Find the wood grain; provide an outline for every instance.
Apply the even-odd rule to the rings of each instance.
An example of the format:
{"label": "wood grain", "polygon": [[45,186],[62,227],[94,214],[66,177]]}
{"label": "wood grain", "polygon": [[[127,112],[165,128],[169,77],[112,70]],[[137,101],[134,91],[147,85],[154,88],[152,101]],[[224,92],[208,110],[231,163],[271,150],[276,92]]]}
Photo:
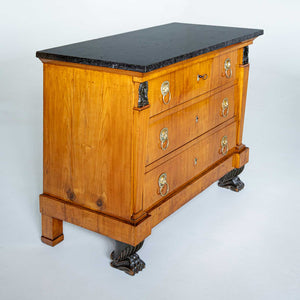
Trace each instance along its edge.
{"label": "wood grain", "polygon": [[56,219],[65,221],[85,228],[92,231],[102,234],[119,241],[135,246],[151,234],[151,223],[149,217],[144,218],[142,222],[134,224],[129,223],[116,218],[111,217],[99,212],[80,206],[46,195],[40,195],[40,210],[43,215],[50,216]]}
{"label": "wood grain", "polygon": [[[66,221],[105,235],[122,242],[135,246],[151,234],[151,229],[193,197],[234,168],[240,168],[249,161],[249,150],[242,142],[249,65],[242,65],[243,47],[252,43],[252,39],[245,42],[221,49],[144,74],[135,72],[47,60],[43,60],[44,64],[44,170],[43,193],[40,197],[40,208],[42,215],[42,241],[52,246],[63,240],[62,221]],[[149,105],[138,109],[138,94],[139,84],[148,80],[148,93]],[[170,189],[164,198],[159,194],[158,177],[165,172]],[[170,105],[162,102],[161,83],[169,80],[171,95]],[[169,145],[166,151],[162,151],[159,136],[162,128],[168,128]],[[220,153],[220,141],[226,134],[229,144],[229,151],[225,156]],[[224,71],[224,62],[228,57],[231,61],[232,77],[226,78]],[[228,97],[229,105],[229,112],[227,116],[222,116],[222,100]],[[197,80],[197,75],[208,75],[206,80]]]}
{"label": "wood grain", "polygon": [[73,69],[57,66],[44,64],[44,109],[43,124],[44,128],[43,145],[43,184],[44,192],[59,198],[66,198],[66,193],[72,185],[71,180],[71,132],[71,108],[74,90],[70,80],[73,78]]}
{"label": "wood grain", "polygon": [[204,190],[231,170],[233,169],[233,161],[235,156],[239,156],[238,152],[231,155],[224,160],[213,165],[203,172],[200,175],[189,182],[183,188],[179,190],[175,193],[170,195],[156,205],[151,208],[148,212],[151,217],[151,226],[154,227],[166,218],[177,210],[182,206]]}
{"label": "wood grain", "polygon": [[[144,207],[147,209],[163,198],[160,193],[158,183],[159,176],[163,173],[167,173],[167,180],[169,187],[169,193],[171,193],[182,185],[196,176],[215,162],[223,158],[220,145],[222,137],[227,136],[228,140],[228,150],[229,150],[235,147],[236,128],[236,123],[234,122],[226,127],[219,130],[215,133],[211,134],[209,132],[205,135],[200,137],[197,143],[176,156],[163,163],[159,166],[147,173],[145,179],[145,190]],[[164,194],[167,191],[163,191]]]}
{"label": "wood grain", "polygon": [[143,194],[145,166],[146,146],[145,142],[148,138],[148,128],[150,109],[149,105],[145,107],[141,108],[135,107],[133,111],[134,124],[133,129],[133,136],[132,169],[132,176],[131,178],[133,195],[132,204],[132,219],[137,220],[145,215],[143,208]]}
{"label": "wood grain", "polygon": [[[201,63],[196,63],[186,68],[171,72],[163,76],[154,79],[149,81],[149,87],[148,98],[151,105],[150,112],[150,116],[152,116],[162,112],[182,103],[188,100],[205,93],[210,89],[210,84],[212,80],[211,74],[212,64],[212,60],[208,60]],[[169,83],[170,92],[171,96],[169,94],[164,97],[171,100],[166,105],[163,101],[163,97],[161,91],[161,86],[164,81],[168,81]],[[206,80],[203,79],[197,80],[197,76],[202,74],[207,76]]]}
{"label": "wood grain", "polygon": [[110,214],[124,218],[130,219],[132,214],[131,197],[131,164],[133,115],[132,110],[133,101],[132,97],[133,89],[133,83],[130,77],[90,70],[71,68],[53,65],[45,65],[44,92],[44,193],[99,211],[104,211]]}
{"label": "wood grain", "polygon": [[[238,68],[237,59],[237,50],[235,50],[223,54],[214,58],[213,69],[213,75],[214,80],[212,83],[212,88],[215,88],[221,86],[230,82],[234,82],[236,78],[237,68]],[[230,59],[231,63],[231,66],[232,74],[230,78],[226,77],[225,72],[224,64],[226,59]]]}
{"label": "wood grain", "polygon": [[[146,163],[147,165],[194,139],[211,129],[215,127],[234,116],[235,112],[235,94],[234,96],[235,87],[233,86],[202,100],[201,98],[195,103],[161,119],[155,122],[150,124],[149,129],[147,150]],[[161,146],[160,133],[163,128],[168,128],[168,135],[169,145],[165,151]],[[229,102],[229,106],[228,115],[222,116],[222,103],[225,98],[227,98]]]}
{"label": "wood grain", "polygon": [[42,242],[53,247],[54,246],[61,242],[64,238],[63,231],[63,225],[62,221],[46,215],[42,214],[42,234],[41,238]]}
{"label": "wood grain", "polygon": [[43,216],[54,218],[59,221],[65,221],[83,227],[87,229],[110,237],[116,240],[135,246],[148,237],[151,233],[151,229],[164,219],[174,212],[187,202],[214,182],[234,168],[233,163],[237,156],[247,156],[247,147],[242,150],[235,149],[232,153],[220,160],[186,183],[167,197],[148,210],[145,218],[137,223],[126,222],[116,218],[111,217],[99,212],[86,208],[46,195],[40,195],[40,210]]}

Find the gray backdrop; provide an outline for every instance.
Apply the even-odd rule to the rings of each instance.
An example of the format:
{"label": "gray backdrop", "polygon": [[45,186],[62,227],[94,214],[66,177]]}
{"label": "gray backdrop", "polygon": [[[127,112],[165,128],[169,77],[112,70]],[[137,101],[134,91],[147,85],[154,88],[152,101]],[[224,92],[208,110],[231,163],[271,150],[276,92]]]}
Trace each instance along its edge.
{"label": "gray backdrop", "polygon": [[[25,1],[2,1],[0,13],[0,239],[0,299],[6,299],[172,299],[264,299],[300,299],[300,209],[299,182],[300,116],[299,1],[260,0],[244,1],[233,0],[221,1],[180,0],[142,1],[133,0],[121,1],[29,0]],[[250,73],[244,136],[244,143],[250,147],[250,161],[241,177],[247,186],[240,194],[219,188],[214,184],[156,227],[140,252],[147,265],[145,270],[133,278],[109,266],[109,254],[115,244],[111,239],[69,224],[64,224],[65,241],[53,249],[40,242],[40,217],[38,205],[38,196],[42,191],[42,64],[35,56],[35,51],[66,44],[166,23],[174,21],[191,23],[223,25],[265,29],[265,35],[258,38],[250,48]]]}

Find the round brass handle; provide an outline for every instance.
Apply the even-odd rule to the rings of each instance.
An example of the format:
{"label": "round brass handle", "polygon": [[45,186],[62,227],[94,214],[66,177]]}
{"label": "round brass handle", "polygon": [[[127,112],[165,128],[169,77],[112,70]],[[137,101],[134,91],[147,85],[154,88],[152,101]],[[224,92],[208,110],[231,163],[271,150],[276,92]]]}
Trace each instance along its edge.
{"label": "round brass handle", "polygon": [[[170,90],[169,83],[168,81],[164,81],[161,85],[161,93],[163,97],[162,98],[164,104],[168,104],[170,102],[171,98],[171,94]],[[169,95],[168,99],[166,102],[165,98],[167,95],[168,93]]]}
{"label": "round brass handle", "polygon": [[160,132],[161,150],[165,150],[167,149],[169,145],[168,132],[168,128],[163,128]]}
{"label": "round brass handle", "polygon": [[231,60],[228,58],[227,58],[224,63],[225,75],[227,78],[231,78],[232,76]]}
{"label": "round brass handle", "polygon": [[[162,197],[166,196],[169,192],[169,186],[167,182],[167,175],[166,173],[162,173],[159,177],[158,182],[159,188],[159,192]],[[164,193],[163,191],[164,187],[166,187],[166,191]]]}
{"label": "round brass handle", "polygon": [[207,74],[199,75],[198,73],[197,77],[197,81],[200,81],[200,79],[206,80],[208,77],[208,75]]}
{"label": "round brass handle", "polygon": [[223,117],[227,117],[229,112],[229,102],[228,98],[224,98],[222,102],[222,115]]}
{"label": "round brass handle", "polygon": [[221,152],[224,156],[225,155],[228,153],[228,141],[227,136],[223,136],[223,138],[221,140]]}

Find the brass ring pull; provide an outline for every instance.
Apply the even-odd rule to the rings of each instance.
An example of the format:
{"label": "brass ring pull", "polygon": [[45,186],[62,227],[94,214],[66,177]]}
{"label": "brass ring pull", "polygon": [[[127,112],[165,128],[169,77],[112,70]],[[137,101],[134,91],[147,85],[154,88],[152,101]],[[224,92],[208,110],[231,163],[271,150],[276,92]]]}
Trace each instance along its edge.
{"label": "brass ring pull", "polygon": [[225,75],[227,78],[231,78],[232,76],[231,60],[228,58],[227,58],[224,63]]}
{"label": "brass ring pull", "polygon": [[[169,192],[169,186],[167,182],[167,175],[166,173],[162,173],[159,178],[158,180],[159,188],[159,192],[162,197],[166,196]],[[164,187],[166,187],[166,189],[165,194],[163,191]]]}
{"label": "brass ring pull", "polygon": [[223,136],[222,140],[221,141],[221,152],[224,156],[225,155],[228,153],[228,141],[227,136]]}
{"label": "brass ring pull", "polygon": [[165,104],[169,104],[169,103],[171,99],[171,94],[169,91],[169,97],[167,101],[165,101],[165,97],[163,94],[163,103]]}
{"label": "brass ring pull", "polygon": [[[171,94],[169,86],[169,82],[168,81],[164,81],[161,86],[161,93],[163,97],[162,99],[164,104],[168,104],[170,102],[171,98]],[[168,93],[169,95],[168,99],[166,102],[165,98]]]}
{"label": "brass ring pull", "polygon": [[232,76],[232,69],[228,69],[226,70],[225,71],[225,75],[227,78],[231,78]]}
{"label": "brass ring pull", "polygon": [[229,102],[228,98],[224,98],[222,102],[222,115],[223,117],[227,117],[229,112]]}
{"label": "brass ring pull", "polygon": [[160,133],[161,148],[162,150],[166,150],[167,149],[169,145],[168,132],[168,128],[163,128]]}
{"label": "brass ring pull", "polygon": [[206,80],[208,77],[208,75],[207,74],[199,75],[198,73],[197,77],[197,81],[200,81],[200,79]]}

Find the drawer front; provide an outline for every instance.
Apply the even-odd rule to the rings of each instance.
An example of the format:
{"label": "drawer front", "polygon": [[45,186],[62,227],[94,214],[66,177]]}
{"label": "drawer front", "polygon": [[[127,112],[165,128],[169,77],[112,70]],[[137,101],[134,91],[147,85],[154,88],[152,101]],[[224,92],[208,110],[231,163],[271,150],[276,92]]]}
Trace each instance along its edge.
{"label": "drawer front", "polygon": [[154,79],[148,81],[148,97],[150,105],[150,117],[171,108],[192,98],[202,94],[210,90],[210,86],[212,73],[212,59],[200,63],[196,63],[190,66]]}
{"label": "drawer front", "polygon": [[234,95],[235,87],[233,86],[225,90],[172,114],[151,124],[149,128],[148,142],[146,160],[146,165],[147,165],[183,145],[209,130],[234,116]]}
{"label": "drawer front", "polygon": [[236,79],[237,59],[237,50],[233,50],[235,51],[228,52],[219,56],[214,59],[213,66],[213,75],[212,88],[215,88],[232,82]]}
{"label": "drawer front", "polygon": [[236,123],[234,122],[216,132],[205,137],[200,137],[198,142],[186,150],[145,174],[144,199],[143,205],[145,209],[149,208],[156,203],[204,170],[217,161],[225,156],[229,150],[235,147],[236,143]]}

